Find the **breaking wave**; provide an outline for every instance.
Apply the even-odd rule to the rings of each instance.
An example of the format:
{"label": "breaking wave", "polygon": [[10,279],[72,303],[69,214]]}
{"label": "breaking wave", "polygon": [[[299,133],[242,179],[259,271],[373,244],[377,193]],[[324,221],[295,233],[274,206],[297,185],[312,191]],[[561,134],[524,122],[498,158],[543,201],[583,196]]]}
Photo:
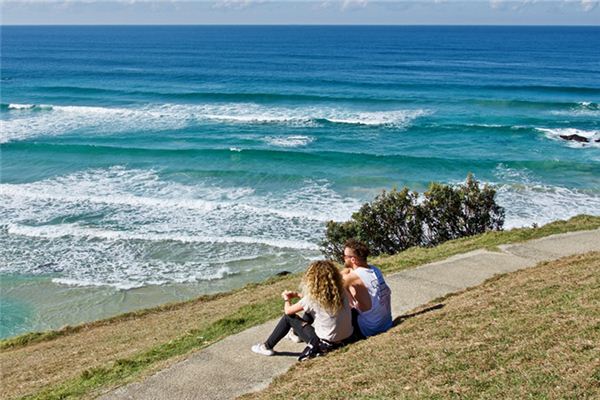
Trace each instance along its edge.
{"label": "breaking wave", "polygon": [[505,229],[516,227],[530,226],[533,222],[539,225],[562,219],[568,219],[579,214],[599,215],[600,211],[600,191],[581,190],[542,183],[529,170],[512,168],[499,164],[494,173],[502,183],[495,183],[498,203],[504,207],[506,211]]}
{"label": "breaking wave", "polygon": [[0,226],[0,259],[6,260],[0,267],[0,271],[38,274],[51,273],[55,282],[100,285],[127,288],[157,283],[184,282],[206,279],[218,279],[220,270],[228,269],[226,275],[240,273],[239,257],[270,257],[271,268],[299,265],[301,255],[315,256],[325,220],[346,220],[361,205],[358,200],[341,196],[324,180],[305,180],[279,193],[258,193],[251,187],[226,187],[211,181],[183,183],[165,179],[159,171],[130,169],[120,166],[107,169],[93,169],[31,183],[17,184],[0,184],[0,211],[5,218]]}
{"label": "breaking wave", "polygon": [[[95,135],[128,132],[175,130],[209,123],[254,124],[282,124],[292,127],[314,127],[323,124],[341,124],[371,126],[384,126],[392,128],[405,129],[414,119],[428,114],[428,111],[420,109],[412,110],[364,111],[329,107],[299,107],[295,108],[267,106],[250,103],[232,103],[226,104],[184,105],[180,104],[151,105],[138,108],[118,108],[83,106],[42,106],[26,104],[11,104],[7,107],[8,115],[1,121],[3,134],[0,143],[43,136],[54,136],[91,130]],[[49,112],[32,112],[39,109],[47,110]]]}

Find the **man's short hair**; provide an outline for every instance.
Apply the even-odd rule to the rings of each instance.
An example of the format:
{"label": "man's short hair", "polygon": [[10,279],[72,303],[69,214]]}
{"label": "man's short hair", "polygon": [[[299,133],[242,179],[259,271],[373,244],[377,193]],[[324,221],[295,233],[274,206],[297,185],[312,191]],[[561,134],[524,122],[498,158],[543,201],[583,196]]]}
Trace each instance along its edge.
{"label": "man's short hair", "polygon": [[345,247],[351,249],[356,257],[362,261],[366,261],[369,254],[369,250],[368,246],[364,243],[353,238],[350,238],[345,243]]}

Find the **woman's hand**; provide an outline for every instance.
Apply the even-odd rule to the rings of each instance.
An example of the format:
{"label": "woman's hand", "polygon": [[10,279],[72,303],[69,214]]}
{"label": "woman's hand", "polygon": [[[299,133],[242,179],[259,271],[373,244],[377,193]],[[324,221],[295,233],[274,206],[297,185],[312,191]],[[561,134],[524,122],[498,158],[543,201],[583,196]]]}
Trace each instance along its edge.
{"label": "woman's hand", "polygon": [[284,290],[281,295],[283,299],[283,300],[287,301],[293,298],[300,297],[299,293],[287,290]]}
{"label": "woman's hand", "polygon": [[290,295],[294,292],[292,292],[288,290],[284,290],[281,294],[282,297],[284,301],[290,300],[291,296]]}

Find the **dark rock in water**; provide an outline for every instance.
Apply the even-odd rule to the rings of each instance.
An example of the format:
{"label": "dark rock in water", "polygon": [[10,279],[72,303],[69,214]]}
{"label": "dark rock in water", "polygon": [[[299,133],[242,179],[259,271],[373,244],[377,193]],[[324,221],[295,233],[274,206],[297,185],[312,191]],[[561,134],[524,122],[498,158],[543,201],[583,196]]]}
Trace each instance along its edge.
{"label": "dark rock in water", "polygon": [[41,273],[56,273],[63,272],[63,268],[60,266],[55,262],[47,262],[49,263],[41,264],[36,266],[35,269]]}
{"label": "dark rock in water", "polygon": [[596,143],[600,143],[600,138],[599,138],[595,140]]}
{"label": "dark rock in water", "polygon": [[46,268],[54,266],[57,264],[54,262],[47,262],[49,263],[41,264],[35,267],[35,269],[48,269]]}
{"label": "dark rock in water", "polygon": [[280,277],[285,276],[291,274],[291,272],[287,271],[280,271],[282,272],[278,272],[275,276]]}
{"label": "dark rock in water", "polygon": [[589,139],[585,137],[575,134],[571,134],[573,135],[560,135],[560,139],[561,138],[565,140],[574,141],[584,143],[588,143],[589,141]]}

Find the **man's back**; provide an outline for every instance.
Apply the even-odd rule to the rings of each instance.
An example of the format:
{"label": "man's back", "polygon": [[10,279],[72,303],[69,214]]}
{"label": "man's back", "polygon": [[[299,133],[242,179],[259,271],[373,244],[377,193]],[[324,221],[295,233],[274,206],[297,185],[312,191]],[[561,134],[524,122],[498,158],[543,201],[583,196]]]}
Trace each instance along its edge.
{"label": "man's back", "polygon": [[369,264],[368,268],[364,267],[356,267],[353,271],[360,279],[368,294],[371,305],[370,307],[356,307],[358,311],[358,325],[363,335],[368,336],[372,336],[386,331],[392,326],[391,307],[391,290],[385,281],[382,272],[376,267]]}
{"label": "man's back", "polygon": [[378,267],[368,264],[367,259],[370,251],[365,244],[355,239],[350,239],[345,242],[344,253],[344,266],[347,268],[342,271],[345,286],[350,295],[352,306],[358,314],[356,321],[363,336],[371,336],[386,331],[392,326],[391,309],[391,291]]}

